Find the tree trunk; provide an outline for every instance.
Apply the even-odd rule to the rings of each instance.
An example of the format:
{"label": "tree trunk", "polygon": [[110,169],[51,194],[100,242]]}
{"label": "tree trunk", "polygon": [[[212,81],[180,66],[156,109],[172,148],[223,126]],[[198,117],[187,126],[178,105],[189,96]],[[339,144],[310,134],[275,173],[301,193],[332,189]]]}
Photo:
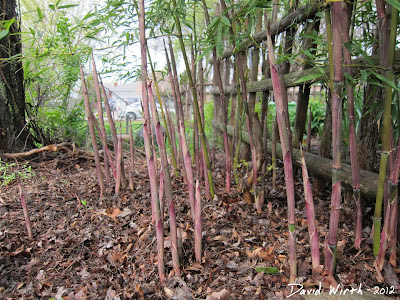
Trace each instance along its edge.
{"label": "tree trunk", "polygon": [[20,55],[22,51],[21,38],[20,40],[19,29],[16,0],[2,0],[0,3],[1,21],[12,20],[14,17],[17,21],[9,28],[9,34],[0,39],[0,52],[2,61],[0,65],[0,151],[8,152],[13,151],[22,151],[24,148],[32,146],[32,141],[29,136],[29,133],[26,126],[25,113],[26,109],[25,100],[25,94],[23,81],[24,77],[23,73],[22,64],[18,59],[14,59],[7,60],[8,58]]}
{"label": "tree trunk", "polygon": [[[359,131],[359,160],[359,164],[360,168],[371,171],[375,171],[374,167],[376,160],[376,151],[379,135],[378,128],[378,124],[376,121],[376,116],[380,107],[376,103],[382,101],[382,88],[375,86],[371,84],[367,84],[364,95],[364,103],[363,107],[362,116],[360,120]],[[374,110],[372,108],[375,106]]]}

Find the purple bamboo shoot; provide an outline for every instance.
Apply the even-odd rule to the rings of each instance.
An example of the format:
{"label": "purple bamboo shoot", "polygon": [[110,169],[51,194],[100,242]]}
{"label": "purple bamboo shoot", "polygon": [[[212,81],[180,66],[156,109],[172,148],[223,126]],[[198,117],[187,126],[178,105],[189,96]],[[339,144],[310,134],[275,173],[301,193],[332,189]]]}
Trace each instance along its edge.
{"label": "purple bamboo shoot", "polygon": [[[96,103],[97,105],[98,117],[100,125],[100,131],[103,137],[102,140],[101,138],[104,150],[107,146],[107,139],[105,127],[104,122],[103,112],[102,105],[101,92],[98,77],[97,71],[94,59],[93,52],[92,53],[92,60],[93,74],[93,78],[96,95],[97,102]],[[108,159],[107,155],[104,155],[104,166],[105,176],[107,184],[110,184],[111,180],[110,176]]]}
{"label": "purple bamboo shoot", "polygon": [[90,107],[90,104],[87,89],[85,80],[82,66],[80,66],[80,70],[82,86],[86,115],[88,120],[88,124],[92,143],[93,150],[95,161],[96,170],[100,188],[100,197],[104,196],[103,195],[104,188],[103,175],[100,164],[100,159],[99,152],[96,139],[96,135],[94,125],[94,121],[92,111]]}
{"label": "purple bamboo shoot", "polygon": [[273,88],[276,104],[276,111],[278,126],[281,142],[284,167],[286,189],[288,209],[289,244],[290,281],[293,282],[297,274],[296,244],[295,229],[295,198],[292,159],[291,139],[290,128],[290,124],[287,124],[288,115],[285,118],[285,114],[288,114],[288,109],[285,105],[284,100],[284,95],[287,91],[284,85],[283,76],[278,71],[275,60],[274,49],[269,28],[268,30],[267,40],[269,52],[269,59]]}
{"label": "purple bamboo shoot", "polygon": [[331,4],[332,18],[332,27],[333,59],[332,92],[332,183],[331,210],[328,236],[325,245],[325,266],[332,275],[336,266],[337,244],[337,237],[339,218],[339,214],[341,203],[341,182],[340,175],[342,166],[341,161],[342,127],[342,99],[341,97],[343,85],[342,58],[342,30],[343,19],[347,17],[343,8],[345,2],[335,2]]}
{"label": "purple bamboo shoot", "polygon": [[399,138],[397,147],[396,152],[396,158],[394,167],[392,171],[388,182],[389,194],[389,198],[387,202],[387,209],[385,215],[384,224],[381,235],[381,240],[379,252],[376,262],[379,270],[382,270],[385,259],[385,256],[388,245],[388,239],[391,240],[392,239],[396,240],[395,232],[394,228],[395,228],[397,224],[397,220],[396,216],[397,214],[396,210],[398,198],[398,186],[400,170],[400,138]]}
{"label": "purple bamboo shoot", "polygon": [[115,194],[118,195],[121,187],[121,177],[122,171],[121,173],[122,161],[122,137],[121,134],[118,138],[118,144],[116,159],[116,172],[117,174],[115,188]]}
{"label": "purple bamboo shoot", "polygon": [[155,129],[156,137],[159,148],[161,159],[162,168],[161,171],[162,176],[160,175],[160,200],[161,213],[163,214],[164,209],[163,192],[163,188],[165,185],[165,192],[169,214],[170,224],[171,250],[173,267],[176,275],[180,276],[179,255],[178,250],[177,231],[176,224],[175,207],[172,194],[172,187],[170,173],[170,168],[166,152],[166,148],[157,111],[154,96],[152,91],[151,82],[148,88],[148,93],[150,101],[151,110],[153,118],[152,118]]}
{"label": "purple bamboo shoot", "polygon": [[107,116],[108,121],[110,126],[113,142],[114,148],[114,150],[116,150],[118,142],[117,134],[115,124],[113,120],[113,119],[106,91],[105,90],[104,85],[101,79],[100,74],[99,77],[99,82],[100,80],[101,89],[104,99],[105,108]]}
{"label": "purple bamboo shoot", "polygon": [[162,213],[160,209],[160,205],[158,192],[158,184],[156,175],[155,158],[150,136],[150,121],[149,104],[146,81],[147,79],[147,59],[146,48],[145,25],[145,13],[144,0],[140,0],[139,3],[139,28],[140,42],[142,66],[142,94],[144,114],[143,125],[143,133],[146,157],[150,182],[152,209],[154,214],[157,240],[157,252],[158,262],[157,262],[160,281],[164,281],[165,277],[164,250],[164,227],[162,219]]}
{"label": "purple bamboo shoot", "polygon": [[319,268],[320,262],[319,240],[315,218],[315,211],[313,197],[312,188],[307,169],[303,151],[301,144],[300,143],[300,148],[302,164],[302,173],[304,189],[305,201],[305,206],[308,224],[308,229],[310,238],[310,242],[312,259],[312,269],[315,270]]}
{"label": "purple bamboo shoot", "polygon": [[20,195],[21,203],[23,210],[24,218],[27,231],[28,239],[31,240],[33,239],[33,236],[31,223],[30,221],[28,209],[26,204],[24,195],[23,193],[21,184],[18,185]]}
{"label": "purple bamboo shoot", "polygon": [[180,136],[179,136],[181,144],[183,157],[184,160],[183,163],[186,171],[188,188],[189,194],[190,205],[192,214],[192,218],[194,219],[194,207],[195,199],[194,182],[192,165],[189,150],[187,146],[186,138],[184,134],[184,129],[182,121],[180,121]]}
{"label": "purple bamboo shoot", "polygon": [[131,175],[128,177],[131,177],[135,170],[135,160],[134,153],[135,155],[134,141],[133,136],[132,125],[130,122],[130,130],[129,134],[130,142],[130,167]]}
{"label": "purple bamboo shoot", "polygon": [[199,183],[197,180],[196,185],[196,193],[194,219],[194,224],[195,246],[195,253],[196,261],[201,264],[202,254],[202,228],[201,199]]}
{"label": "purple bamboo shoot", "polygon": [[[354,245],[355,249],[360,249],[362,230],[362,211],[360,197],[360,187],[359,164],[357,147],[355,125],[354,91],[351,81],[347,79],[346,84],[348,108],[349,136],[350,142],[350,152],[352,172],[352,183],[354,203],[355,238]],[[344,58],[346,65],[346,72],[352,77],[352,60],[350,51],[345,47],[343,48],[344,54]],[[343,43],[349,43],[350,39],[349,30],[350,30],[349,17],[345,16],[343,20],[344,24],[343,37]]]}

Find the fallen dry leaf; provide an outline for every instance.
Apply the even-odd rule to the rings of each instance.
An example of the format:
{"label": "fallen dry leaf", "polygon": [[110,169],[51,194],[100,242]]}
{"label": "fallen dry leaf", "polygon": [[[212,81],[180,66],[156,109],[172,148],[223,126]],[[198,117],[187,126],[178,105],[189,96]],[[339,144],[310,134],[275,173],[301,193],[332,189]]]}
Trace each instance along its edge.
{"label": "fallen dry leaf", "polygon": [[174,296],[174,292],[169,288],[168,287],[164,287],[164,291],[168,299],[169,297],[169,299],[172,298]]}
{"label": "fallen dry leaf", "polygon": [[112,207],[111,209],[111,207],[107,209],[106,214],[110,217],[114,219],[116,219],[116,218],[121,212],[121,210],[120,209],[116,207]]}
{"label": "fallen dry leaf", "polygon": [[210,296],[209,294],[206,298],[206,300],[223,300],[228,299],[231,294],[232,293],[228,290],[224,288],[223,290],[216,292],[212,292]]}

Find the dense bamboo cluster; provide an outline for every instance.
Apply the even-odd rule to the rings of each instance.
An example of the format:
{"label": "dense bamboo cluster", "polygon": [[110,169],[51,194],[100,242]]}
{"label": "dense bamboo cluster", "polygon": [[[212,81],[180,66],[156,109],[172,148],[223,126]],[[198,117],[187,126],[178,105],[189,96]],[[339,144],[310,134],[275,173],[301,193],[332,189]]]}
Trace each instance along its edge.
{"label": "dense bamboo cluster", "polygon": [[[376,258],[376,269],[380,272],[386,259],[387,249],[391,249],[390,263],[396,266],[396,248],[398,209],[398,185],[400,169],[400,138],[395,149],[394,121],[390,115],[395,87],[397,8],[381,0],[376,0],[378,19],[376,26],[380,39],[379,58],[356,52],[353,43],[357,5],[335,0],[323,7],[319,4],[294,5],[282,15],[277,0],[270,14],[260,3],[251,13],[232,2],[219,1],[213,17],[206,0],[193,4],[193,28],[184,27],[189,21],[178,14],[179,2],[171,0],[171,27],[163,33],[167,75],[174,104],[174,113],[167,108],[160,92],[154,67],[147,44],[146,30],[151,22],[145,23],[145,2],[141,0],[136,7],[139,24],[143,113],[143,132],[146,161],[150,183],[152,213],[157,239],[157,263],[160,280],[165,279],[164,242],[164,213],[168,210],[172,263],[175,276],[181,274],[180,229],[175,210],[173,178],[181,176],[188,194],[193,232],[195,260],[201,264],[203,254],[202,199],[215,200],[220,193],[214,180],[215,148],[211,154],[206,128],[213,126],[213,136],[221,135],[219,145],[224,151],[224,191],[229,195],[236,190],[242,195],[250,195],[258,214],[263,213],[263,204],[269,193],[277,190],[278,158],[282,158],[287,202],[288,243],[287,248],[291,282],[295,281],[297,273],[296,209],[304,209],[296,201],[295,183],[298,178],[303,184],[312,266],[314,273],[321,270],[320,232],[316,221],[319,217],[313,201],[313,187],[321,192],[330,191],[330,195],[323,205],[330,211],[329,231],[325,236],[323,256],[325,268],[332,276],[339,262],[338,243],[341,210],[344,206],[342,188],[352,189],[354,204],[354,248],[360,250],[364,239],[362,201],[376,196],[374,222],[374,237],[373,254]],[[104,88],[92,58],[98,122],[93,114],[83,71],[81,67],[82,89],[100,189],[101,198],[105,187],[115,182],[115,195],[128,185],[134,191],[133,181],[135,148],[132,128],[130,134],[128,180],[124,168],[124,156],[122,140],[117,134]],[[378,120],[382,137],[379,176],[370,169],[368,174],[359,168],[366,163],[360,145],[363,135],[357,129],[364,121],[357,109],[357,89],[363,84],[360,78],[366,74],[366,64],[380,60],[381,67],[380,74],[374,69],[368,74],[383,83],[385,96],[382,118]],[[311,162],[316,118],[311,99],[316,101],[317,95],[312,95],[315,82],[323,90],[326,98],[318,101],[325,103],[324,128],[319,133],[320,167]],[[206,123],[204,111],[209,93],[214,103],[213,125]],[[112,134],[114,157],[109,149],[103,116],[102,98]],[[297,104],[294,120],[290,117],[289,98],[291,92]],[[185,69],[184,76],[178,74],[178,50],[181,54]],[[193,117],[183,109],[185,101],[194,106]],[[204,20],[198,18],[196,12],[197,4],[204,10]],[[101,158],[96,139],[96,129],[104,151]],[[303,43],[297,47],[292,46],[298,37],[305,37]],[[213,80],[213,87],[205,93],[206,82]],[[296,20],[303,31],[288,26]],[[208,48],[197,41],[202,36],[208,42]],[[343,155],[350,157],[350,165],[342,163]],[[241,173],[241,160],[250,168]],[[203,64],[203,55],[210,58],[210,64]],[[272,191],[267,190],[267,180],[272,180]],[[366,106],[368,96],[364,91],[363,100]],[[301,177],[297,171],[296,164],[301,166]],[[218,141],[213,140],[213,148],[218,147]],[[167,133],[165,140],[162,131],[162,125]],[[307,153],[302,153],[304,141]],[[151,76],[148,71],[147,59],[151,69]],[[156,100],[162,109],[157,111]],[[162,164],[157,167],[158,155]],[[274,111],[268,108],[273,103]]]}

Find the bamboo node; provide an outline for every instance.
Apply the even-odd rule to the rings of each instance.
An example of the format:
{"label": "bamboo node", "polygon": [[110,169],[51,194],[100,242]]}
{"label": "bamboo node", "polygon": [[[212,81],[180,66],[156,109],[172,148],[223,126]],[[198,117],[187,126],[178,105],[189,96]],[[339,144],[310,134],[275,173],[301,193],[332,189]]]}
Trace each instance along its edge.
{"label": "bamboo node", "polygon": [[333,90],[335,94],[340,95],[341,95],[344,85],[344,82],[342,81],[333,81],[332,84]]}
{"label": "bamboo node", "polygon": [[342,171],[342,169],[340,168],[332,168],[332,182],[334,183],[340,180],[341,175]]}
{"label": "bamboo node", "polygon": [[342,208],[342,206],[340,205],[336,206],[332,206],[331,204],[331,211],[337,210],[341,210]]}

